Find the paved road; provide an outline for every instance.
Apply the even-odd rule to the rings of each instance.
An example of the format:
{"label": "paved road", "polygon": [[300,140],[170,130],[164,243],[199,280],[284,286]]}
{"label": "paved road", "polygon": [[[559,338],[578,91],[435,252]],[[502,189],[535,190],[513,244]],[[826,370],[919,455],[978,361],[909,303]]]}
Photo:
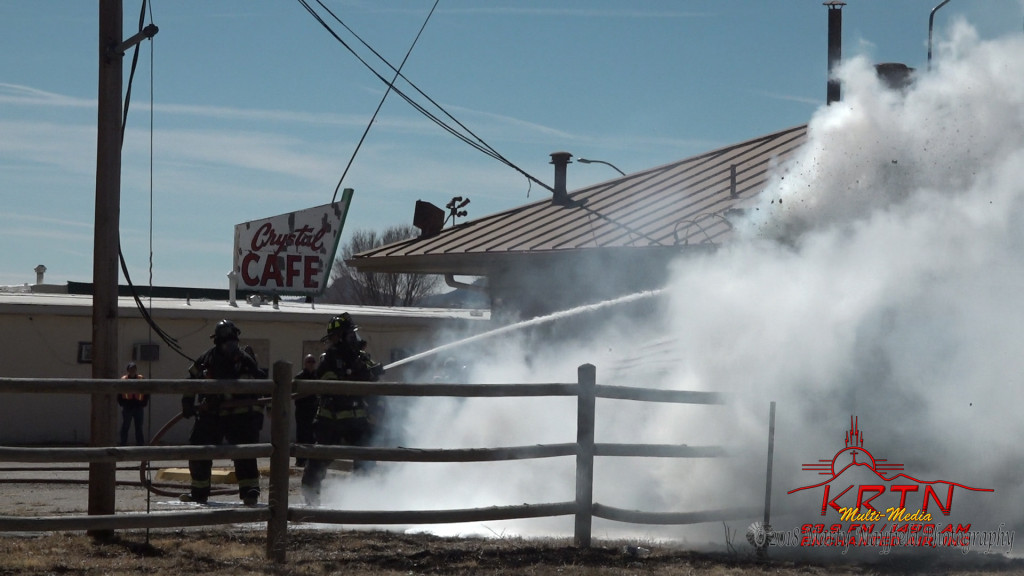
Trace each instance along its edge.
{"label": "paved road", "polygon": [[[43,516],[84,514],[88,513],[88,464],[60,464],[54,465],[14,463],[0,463],[0,516]],[[174,496],[152,494],[142,486],[138,467],[131,468],[125,463],[119,463],[116,475],[118,483],[115,494],[116,512],[172,511],[195,505],[182,503]],[[181,494],[188,491],[187,474],[172,474],[169,482],[157,470],[152,470],[151,480],[162,489]],[[289,493],[291,498],[300,503],[301,468],[292,468]],[[210,497],[214,503],[239,504],[237,493]],[[165,469],[187,470],[187,462],[159,462],[152,465]],[[216,479],[218,470],[224,477],[232,468],[231,461],[214,461]],[[266,503],[267,481],[265,475],[262,481],[262,502]],[[269,467],[269,459],[259,459],[260,468],[265,474]],[[214,489],[233,489],[233,484],[215,485]]]}

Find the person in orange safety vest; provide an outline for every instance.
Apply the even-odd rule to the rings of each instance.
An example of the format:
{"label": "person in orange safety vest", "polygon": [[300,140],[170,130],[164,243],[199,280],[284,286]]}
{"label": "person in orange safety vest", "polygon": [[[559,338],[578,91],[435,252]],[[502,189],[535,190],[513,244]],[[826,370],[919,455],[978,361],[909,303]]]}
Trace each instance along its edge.
{"label": "person in orange safety vest", "polygon": [[[149,402],[149,394],[127,392],[119,394],[117,400],[122,409],[122,424],[120,432],[120,446],[127,446],[129,430],[134,423],[135,439],[136,445],[145,445],[145,440],[143,430],[144,410]],[[129,362],[126,367],[126,373],[120,378],[125,379],[140,379],[144,377],[138,373],[136,362]]]}

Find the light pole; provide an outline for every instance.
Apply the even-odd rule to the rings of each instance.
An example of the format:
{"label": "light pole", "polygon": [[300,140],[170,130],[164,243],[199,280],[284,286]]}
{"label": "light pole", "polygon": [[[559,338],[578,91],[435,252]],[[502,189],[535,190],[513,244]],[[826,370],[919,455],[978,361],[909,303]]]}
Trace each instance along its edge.
{"label": "light pole", "polygon": [[606,161],[581,158],[579,158],[576,160],[580,163],[589,164],[594,163],[603,164],[608,166],[612,168],[624,176],[626,175],[623,171],[614,165]]}
{"label": "light pole", "polygon": [[951,0],[943,0],[941,3],[934,7],[930,13],[928,27],[928,49],[927,56],[928,70],[931,70],[932,50],[932,38],[933,24],[935,13]]}

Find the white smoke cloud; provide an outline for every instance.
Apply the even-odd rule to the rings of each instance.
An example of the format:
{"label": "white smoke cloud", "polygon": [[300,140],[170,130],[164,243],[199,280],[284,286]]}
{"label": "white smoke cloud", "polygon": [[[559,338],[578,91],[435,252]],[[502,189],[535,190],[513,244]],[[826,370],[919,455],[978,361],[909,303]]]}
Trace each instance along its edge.
{"label": "white smoke cloud", "polygon": [[[856,414],[866,435],[865,446],[876,456],[905,464],[905,472],[924,480],[947,480],[996,490],[996,495],[957,493],[953,512],[979,525],[1024,525],[1024,510],[1009,504],[1022,498],[1017,439],[1024,430],[1015,410],[1024,396],[1020,383],[1024,274],[1021,221],[1024,194],[1024,65],[1019,58],[1024,42],[1020,37],[982,42],[965,22],[957,23],[932,73],[918,71],[916,82],[903,93],[882,88],[870,63],[858,58],[843,65],[844,101],[819,111],[809,125],[809,144],[771,182],[744,230],[744,238],[712,256],[677,265],[672,310],[687,370],[718,389],[733,391],[745,401],[735,406],[737,433],[763,438],[767,402],[778,400],[779,422],[775,483],[788,490],[818,482],[798,465],[829,457],[840,448],[849,415]],[[811,509],[788,506],[799,502],[777,492],[772,507],[783,514],[804,512],[802,521],[815,522]],[[741,490],[740,481],[724,484]]]}
{"label": "white smoke cloud", "polygon": [[[615,325],[575,346],[506,341],[496,354],[478,360],[470,381],[521,382],[572,382],[581,363],[597,364],[599,383],[719,391],[732,398],[727,406],[646,405],[624,401],[599,401],[597,442],[716,444],[734,447],[737,458],[704,460],[598,459],[594,499],[611,506],[653,511],[688,511],[763,503],[769,401],[777,401],[773,515],[781,524],[813,522],[819,501],[785,494],[789,490],[821,481],[800,468],[840,450],[850,415],[857,415],[870,453],[905,465],[905,472],[923,480],[945,480],[996,490],[995,494],[956,493],[953,518],[966,518],[980,528],[1024,526],[1024,470],[1019,447],[1024,421],[1016,415],[1024,395],[1024,321],[1024,58],[1024,39],[1018,36],[982,41],[968,24],[959,21],[938,47],[931,71],[917,70],[914,83],[902,92],[883,87],[869,61],[855,58],[842,65],[843,101],[818,110],[809,124],[809,144],[773,177],[748,221],[737,223],[739,238],[715,253],[683,259],[675,265],[658,326]],[[347,479],[326,493],[326,504],[343,508],[434,509],[573,500],[572,458],[505,463],[385,465],[371,479]],[[430,399],[402,413],[408,444],[423,447],[487,447],[575,441],[575,400],[545,399]],[[597,520],[594,537],[681,538],[694,543],[723,542],[721,525],[687,528],[634,526]],[[572,535],[572,518],[422,528],[456,534]]]}

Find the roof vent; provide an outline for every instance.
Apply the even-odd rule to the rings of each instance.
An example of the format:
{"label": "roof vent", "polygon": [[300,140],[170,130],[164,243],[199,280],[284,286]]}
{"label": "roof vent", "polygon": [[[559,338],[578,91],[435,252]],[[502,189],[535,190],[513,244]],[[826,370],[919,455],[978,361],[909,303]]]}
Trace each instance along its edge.
{"label": "roof vent", "polygon": [[846,3],[839,0],[830,0],[822,4],[828,7],[828,69],[827,92],[827,104],[829,105],[841,99],[841,89],[839,81],[834,76],[835,69],[841,61],[842,41],[842,8]]}
{"label": "roof vent", "polygon": [[902,63],[882,63],[875,65],[876,73],[881,81],[890,89],[903,91],[913,83],[913,76],[915,69],[908,66]]}
{"label": "roof vent", "polygon": [[552,204],[566,206],[574,205],[568,196],[566,183],[567,177],[567,166],[571,162],[572,154],[567,152],[555,152],[550,154],[551,158],[551,162],[555,167],[555,174]]}

